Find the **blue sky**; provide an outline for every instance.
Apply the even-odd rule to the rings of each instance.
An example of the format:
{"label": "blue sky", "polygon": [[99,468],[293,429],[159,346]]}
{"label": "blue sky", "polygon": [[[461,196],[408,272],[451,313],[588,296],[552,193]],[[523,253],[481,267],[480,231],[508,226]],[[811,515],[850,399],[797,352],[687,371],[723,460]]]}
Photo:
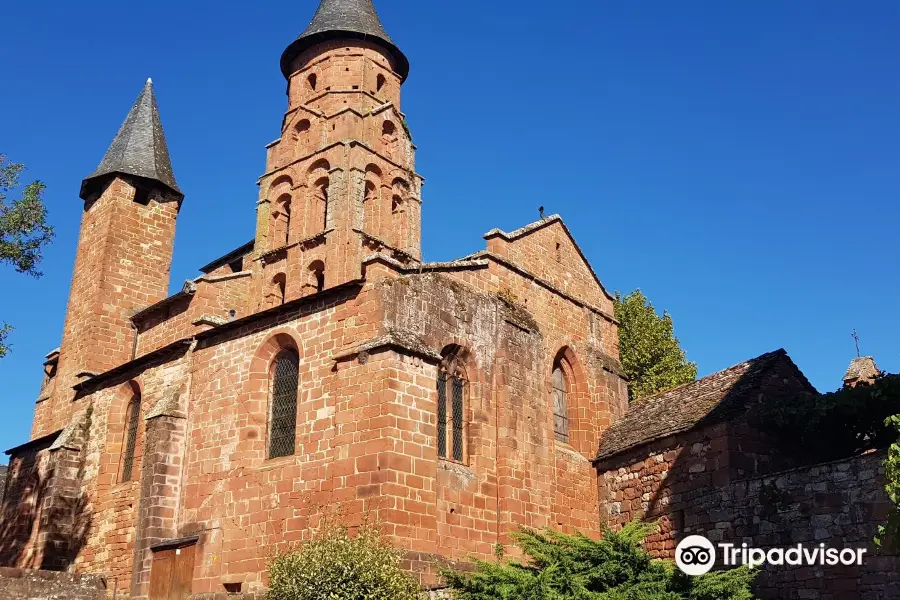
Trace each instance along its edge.
{"label": "blue sky", "polygon": [[[412,61],[402,100],[418,151],[418,170],[424,175],[423,248],[426,260],[452,259],[483,247],[482,234],[495,226],[509,231],[536,219],[539,204],[562,215],[609,291],[642,288],[658,308],[670,310],[683,346],[702,375],[782,346],[820,390],[833,390],[855,352],[850,333],[858,330],[862,349],[888,371],[900,371],[898,206],[900,179],[900,3],[890,1],[630,2],[571,0],[564,2],[375,0],[386,29]],[[15,325],[12,354],[0,361],[0,450],[27,440],[44,354],[59,345],[81,213],[79,182],[95,168],[147,77],[153,78],[178,183],[187,194],[178,227],[171,281],[173,291],[209,261],[253,237],[257,178],[264,170],[265,144],[278,137],[285,101],[279,54],[310,20],[316,0],[129,3],[106,0],[72,3],[35,0],[5,5],[0,50],[0,150],[48,184],[46,197],[57,236],[42,265],[45,275],[37,281],[0,266],[0,318]]]}

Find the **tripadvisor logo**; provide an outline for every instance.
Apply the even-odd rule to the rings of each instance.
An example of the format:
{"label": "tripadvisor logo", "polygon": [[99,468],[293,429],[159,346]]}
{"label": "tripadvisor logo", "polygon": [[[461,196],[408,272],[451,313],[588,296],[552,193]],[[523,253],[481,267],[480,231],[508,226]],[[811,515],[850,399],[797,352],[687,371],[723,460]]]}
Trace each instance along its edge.
{"label": "tripadvisor logo", "polygon": [[711,570],[715,562],[715,549],[713,545],[707,538],[697,535],[693,535],[685,538],[677,545],[675,558],[677,566],[687,575],[698,576],[706,573]]}
{"label": "tripadvisor logo", "polygon": [[[752,569],[765,564],[780,566],[817,565],[822,566],[851,565],[862,566],[863,556],[868,550],[860,548],[829,548],[823,543],[813,547],[807,547],[801,544],[787,548],[771,548],[767,550],[750,547],[745,543],[740,546],[730,543],[719,543],[718,548],[722,561],[722,565],[727,567],[746,565]],[[685,537],[677,546],[675,555],[676,565],[686,574],[695,576],[710,572],[716,561],[717,550],[707,538],[697,535]]]}

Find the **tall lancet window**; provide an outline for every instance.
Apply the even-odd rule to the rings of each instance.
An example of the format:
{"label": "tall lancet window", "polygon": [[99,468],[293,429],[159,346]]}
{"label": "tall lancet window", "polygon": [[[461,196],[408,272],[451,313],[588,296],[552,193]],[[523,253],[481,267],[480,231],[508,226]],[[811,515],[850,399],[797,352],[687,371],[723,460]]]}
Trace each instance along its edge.
{"label": "tall lancet window", "polygon": [[299,364],[298,354],[293,349],[287,349],[279,353],[273,362],[270,397],[270,413],[268,458],[275,458],[293,455],[295,450]]}
{"label": "tall lancet window", "polygon": [[438,400],[437,429],[437,447],[439,457],[463,463],[465,456],[465,400],[467,381],[457,348],[452,347],[444,352],[444,358],[441,363],[437,383]]}
{"label": "tall lancet window", "polygon": [[125,443],[123,455],[120,482],[126,482],[131,481],[133,476],[135,457],[139,432],[141,399],[140,393],[136,392],[128,405],[126,413],[125,436]]}
{"label": "tall lancet window", "polygon": [[554,432],[557,440],[568,443],[569,439],[569,428],[568,405],[568,386],[562,366],[562,358],[555,363],[552,375],[552,385],[554,416]]}

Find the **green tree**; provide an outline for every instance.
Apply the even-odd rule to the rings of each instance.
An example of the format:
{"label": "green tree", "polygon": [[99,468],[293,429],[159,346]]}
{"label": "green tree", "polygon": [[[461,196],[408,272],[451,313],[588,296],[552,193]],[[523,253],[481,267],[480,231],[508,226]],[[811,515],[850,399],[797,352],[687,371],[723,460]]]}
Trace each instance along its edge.
{"label": "green tree", "polygon": [[512,536],[529,560],[522,562],[512,560],[496,562],[475,561],[475,572],[446,570],[443,575],[457,600],[753,600],[750,586],[756,574],[744,567],[727,571],[719,571],[696,577],[685,576],[668,561],[655,560],[643,549],[643,540],[655,527],[651,524],[633,522],[618,532],[607,530],[601,540],[596,541],[582,535],[568,535],[552,531],[540,532],[524,529]]}
{"label": "green tree", "polygon": [[270,583],[267,600],[418,600],[420,589],[412,577],[401,569],[401,553],[391,547],[374,525],[364,524],[353,537],[345,525],[332,522],[324,524],[311,539],[294,551],[276,556],[269,567]]}
{"label": "green tree", "polygon": [[[19,190],[19,178],[25,165],[8,162],[6,156],[0,154],[0,262],[11,264],[17,271],[38,278],[42,273],[36,268],[42,257],[42,250],[53,239],[53,229],[46,221],[46,208],[42,197],[45,186],[39,180],[26,185]],[[0,327],[0,357],[4,357],[9,350],[5,340],[12,328],[9,324],[3,323]],[[7,199],[10,192],[19,192],[21,196],[11,201]]]}
{"label": "green tree", "polygon": [[620,358],[626,375],[630,380],[629,386],[630,400],[636,400],[694,380],[697,374],[696,363],[687,361],[678,339],[674,334],[674,325],[668,311],[659,316],[650,302],[639,289],[626,296],[617,292],[614,300],[616,317],[619,321],[619,342]]}

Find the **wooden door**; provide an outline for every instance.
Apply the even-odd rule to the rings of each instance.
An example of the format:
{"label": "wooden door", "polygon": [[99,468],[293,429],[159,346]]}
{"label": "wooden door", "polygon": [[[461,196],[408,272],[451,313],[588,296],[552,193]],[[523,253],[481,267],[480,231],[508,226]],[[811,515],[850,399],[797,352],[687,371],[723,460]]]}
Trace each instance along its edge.
{"label": "wooden door", "polygon": [[161,550],[154,553],[151,571],[149,599],[154,600],[186,600],[190,597],[195,555],[195,545]]}

